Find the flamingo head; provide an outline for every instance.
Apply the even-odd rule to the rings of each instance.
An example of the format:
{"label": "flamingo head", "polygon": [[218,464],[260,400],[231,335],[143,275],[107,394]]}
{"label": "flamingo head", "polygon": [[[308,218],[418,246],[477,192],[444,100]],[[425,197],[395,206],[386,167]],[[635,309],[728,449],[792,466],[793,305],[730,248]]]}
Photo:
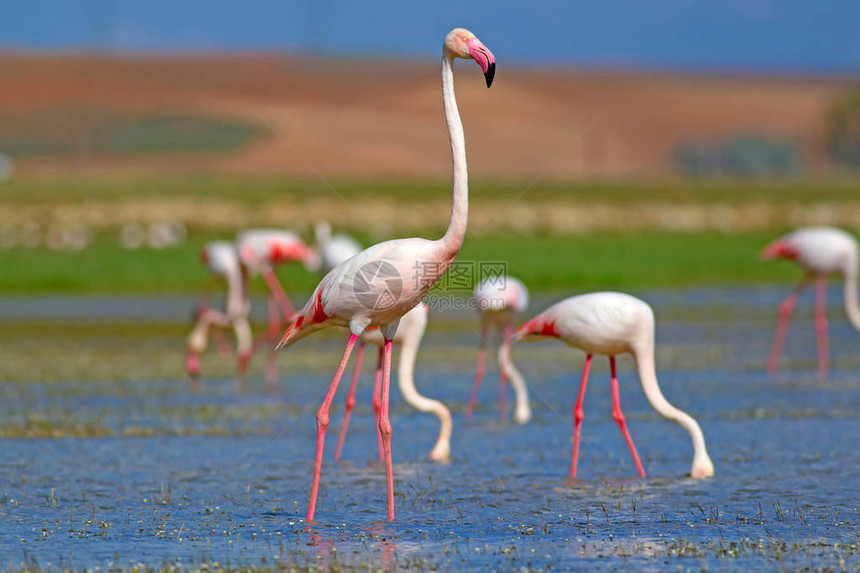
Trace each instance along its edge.
{"label": "flamingo head", "polygon": [[703,478],[712,477],[714,474],[714,467],[710,458],[706,452],[694,455],[693,462],[691,468],[690,477],[695,478]]}
{"label": "flamingo head", "polygon": [[488,89],[493,82],[495,71],[495,58],[490,50],[485,46],[481,42],[472,32],[462,28],[454,28],[446,37],[444,43],[445,52],[454,58],[472,59],[477,62],[484,74]]}
{"label": "flamingo head", "polygon": [[777,240],[766,246],[761,252],[759,257],[763,260],[769,260],[777,258],[783,258],[792,260],[796,260],[799,255],[798,249],[784,240]]}

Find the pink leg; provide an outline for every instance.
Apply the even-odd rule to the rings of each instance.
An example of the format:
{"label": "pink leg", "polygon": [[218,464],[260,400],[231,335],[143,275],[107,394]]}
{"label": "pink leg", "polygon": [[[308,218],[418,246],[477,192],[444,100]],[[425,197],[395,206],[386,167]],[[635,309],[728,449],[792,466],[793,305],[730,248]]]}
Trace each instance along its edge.
{"label": "pink leg", "polygon": [[339,437],[335,455],[335,461],[340,459],[343,444],[347,431],[351,414],[355,404],[355,393],[360,374],[365,344],[362,342],[359,346],[353,375],[348,395],[346,400],[344,418]]}
{"label": "pink leg", "polygon": [[[503,421],[506,417],[507,378],[503,369],[500,369],[500,395],[499,399],[500,417]],[[512,326],[508,324],[505,327],[503,344],[508,345],[510,344],[510,339],[512,335]]]}
{"label": "pink leg", "polygon": [[296,312],[287,295],[271,268],[267,268],[262,271],[263,277],[269,289],[271,294],[276,300],[282,311],[285,322],[290,322],[291,317]]}
{"label": "pink leg", "polygon": [[615,357],[609,356],[612,380],[613,412],[613,417],[620,429],[629,447],[640,477],[645,478],[645,473],[631,437],[628,431],[625,418],[621,409],[619,397],[618,383],[617,379]]}
{"label": "pink leg", "polygon": [[385,340],[384,349],[384,356],[382,390],[382,408],[379,423],[379,427],[383,442],[384,455],[386,471],[387,485],[388,519],[390,521],[394,519],[393,474],[392,456],[391,447],[392,428],[389,419],[389,401],[390,377],[392,350],[392,340]]}
{"label": "pink leg", "polygon": [[592,359],[592,355],[588,353],[586,360],[579,391],[573,414],[574,420],[574,441],[570,474],[570,480],[576,479],[576,473],[580,440],[580,431],[582,422],[584,418],[584,413],[582,407],[590,366]]}
{"label": "pink leg", "polygon": [[307,517],[307,522],[313,522],[314,515],[318,492],[325,437],[325,433],[329,423],[329,410],[341,377],[348,362],[350,355],[355,344],[358,339],[357,335],[351,334],[338,368],[323,403],[320,408],[317,415],[317,445],[312,489]]}
{"label": "pink leg", "polygon": [[779,315],[773,344],[767,367],[768,374],[774,375],[777,371],[780,355],[787,329],[789,318],[799,296],[803,291],[810,280],[806,276],[785,299],[781,304],[779,310]]}
{"label": "pink leg", "polygon": [[267,387],[270,391],[275,389],[277,385],[277,357],[275,351],[275,347],[279,333],[279,325],[278,307],[276,302],[271,295],[268,299],[268,311],[269,315],[268,334],[266,374],[266,381]]}
{"label": "pink leg", "polygon": [[478,361],[472,392],[466,411],[466,416],[469,420],[473,413],[476,404],[477,394],[485,372],[486,352],[488,328],[486,321],[482,317],[481,326],[480,341]]}
{"label": "pink leg", "polygon": [[372,399],[374,414],[375,424],[377,428],[378,448],[378,460],[381,464],[384,458],[382,435],[379,429],[379,423],[381,416],[381,386],[383,374],[384,354],[384,348],[380,347],[379,352]]}
{"label": "pink leg", "polygon": [[815,322],[818,346],[819,367],[818,371],[819,377],[819,381],[823,382],[827,376],[829,368],[828,331],[826,304],[827,286],[827,280],[826,276],[818,276],[816,287],[816,303]]}

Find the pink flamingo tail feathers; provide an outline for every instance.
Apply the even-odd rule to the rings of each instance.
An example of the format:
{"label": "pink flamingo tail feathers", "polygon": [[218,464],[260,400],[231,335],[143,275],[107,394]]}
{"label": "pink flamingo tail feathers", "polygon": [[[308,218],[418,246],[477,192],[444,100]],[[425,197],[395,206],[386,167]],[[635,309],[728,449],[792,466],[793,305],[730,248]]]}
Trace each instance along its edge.
{"label": "pink flamingo tail feathers", "polygon": [[555,320],[549,320],[542,315],[538,316],[528,321],[519,328],[513,335],[511,339],[511,343],[520,341],[532,336],[558,337],[559,335],[555,328]]}
{"label": "pink flamingo tail feathers", "polygon": [[323,327],[323,324],[329,317],[323,309],[323,304],[322,297],[324,284],[321,283],[318,287],[311,299],[301,311],[293,315],[293,321],[287,329],[284,335],[276,347],[277,350],[288,346],[311,333]]}

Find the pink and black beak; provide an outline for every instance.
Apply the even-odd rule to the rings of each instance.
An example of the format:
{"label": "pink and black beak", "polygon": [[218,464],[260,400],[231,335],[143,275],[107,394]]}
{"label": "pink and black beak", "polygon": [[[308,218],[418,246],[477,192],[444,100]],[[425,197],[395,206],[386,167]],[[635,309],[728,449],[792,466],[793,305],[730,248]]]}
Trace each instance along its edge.
{"label": "pink and black beak", "polygon": [[480,66],[484,74],[487,87],[491,86],[494,78],[496,65],[495,58],[490,50],[485,46],[476,38],[472,38],[466,41],[466,45],[470,55]]}

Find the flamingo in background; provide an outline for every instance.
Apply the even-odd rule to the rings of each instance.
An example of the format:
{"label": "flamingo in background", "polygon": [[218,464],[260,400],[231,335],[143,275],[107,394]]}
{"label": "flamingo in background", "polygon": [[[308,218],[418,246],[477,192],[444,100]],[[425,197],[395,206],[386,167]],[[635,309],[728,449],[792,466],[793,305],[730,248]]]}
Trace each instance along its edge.
{"label": "flamingo in background", "polygon": [[283,324],[287,323],[295,313],[292,303],[275,275],[274,266],[280,264],[296,261],[303,263],[310,271],[318,267],[318,254],[305,244],[295,232],[275,229],[256,229],[242,232],[236,237],[236,248],[247,276],[262,275],[269,289],[268,308],[269,321],[267,338],[270,342],[267,359],[266,380],[269,389],[273,390],[277,382],[277,364],[274,353],[274,343]]}
{"label": "flamingo in background", "polygon": [[398,239],[376,244],[336,266],[324,277],[303,309],[287,330],[278,347],[288,346],[311,333],[330,326],[349,327],[351,333],[337,370],[317,416],[317,442],[313,481],[307,519],[313,521],[317,499],[325,436],[331,403],[353,348],[359,337],[368,327],[377,326],[384,341],[383,352],[382,402],[378,425],[383,444],[387,485],[388,519],[394,519],[393,470],[391,455],[391,440],[392,430],[389,419],[389,391],[392,345],[400,318],[420,302],[451,265],[462,247],[467,227],[468,203],[468,185],[464,134],[456,102],[453,79],[453,62],[455,58],[473,59],[481,66],[488,88],[492,83],[495,71],[495,60],[491,52],[468,30],[457,28],[448,33],[444,41],[441,74],[444,110],[453,156],[453,196],[451,217],[445,235],[436,241],[420,238]]}
{"label": "flamingo in background", "polygon": [[316,249],[318,253],[318,262],[321,272],[326,273],[342,262],[359,253],[362,249],[360,244],[347,234],[343,233],[332,234],[331,226],[325,221],[316,224],[315,231]]}
{"label": "flamingo in background", "polygon": [[531,418],[531,411],[525,382],[518,373],[507,368],[508,362],[501,357],[509,352],[512,326],[515,315],[524,312],[528,305],[529,294],[522,282],[514,277],[487,277],[476,286],[473,298],[475,305],[479,312],[481,329],[478,362],[472,392],[466,411],[467,419],[471,418],[475,407],[478,391],[485,372],[486,350],[489,329],[494,326],[503,333],[503,340],[499,350],[500,380],[500,393],[499,404],[501,419],[506,416],[506,380],[510,378],[515,393],[516,403],[514,417],[515,423],[526,424]]}
{"label": "flamingo in background", "polygon": [[829,368],[828,333],[826,310],[826,296],[828,275],[841,274],[844,280],[844,305],[849,320],[854,328],[860,332],[860,308],[857,296],[858,244],[854,237],[841,229],[824,226],[801,228],[772,242],[762,250],[761,257],[766,260],[780,258],[794,260],[806,273],[800,282],[781,304],[774,340],[767,367],[768,373],[772,375],[776,373],[789,319],[798,297],[812,280],[816,280],[816,296],[815,323],[818,346],[818,373],[820,382],[826,378]]}
{"label": "flamingo in background", "polygon": [[555,304],[520,327],[513,336],[514,342],[534,337],[550,337],[559,338],[568,345],[585,351],[587,356],[574,412],[574,441],[570,477],[575,480],[580,440],[580,428],[584,416],[582,407],[591,361],[594,354],[609,355],[613,404],[613,417],[629,447],[640,477],[645,477],[645,473],[629,432],[620,406],[615,359],[617,354],[630,353],[634,357],[644,392],[649,402],[660,415],[677,423],[689,432],[693,443],[694,453],[690,475],[695,478],[712,476],[714,472],[713,464],[707,452],[704,437],[699,425],[692,417],[671,405],[661,393],[657,380],[654,359],[654,337],[655,323],[652,309],[646,302],[626,294],[613,292],[600,292],[571,297]]}
{"label": "flamingo in background", "polygon": [[[398,380],[400,390],[406,403],[419,411],[432,413],[438,417],[440,422],[440,431],[436,442],[429,456],[434,461],[445,462],[450,459],[450,438],[452,430],[452,418],[449,410],[442,402],[424,397],[415,389],[414,368],[418,349],[426,329],[428,310],[427,304],[420,303],[401,318],[393,343],[401,345]],[[361,334],[353,376],[346,401],[344,418],[335,454],[335,460],[339,460],[348,427],[350,416],[355,404],[355,393],[360,371],[365,344],[372,344],[380,347],[372,400],[377,426],[381,409],[380,386],[382,374],[384,340],[377,328],[369,328]],[[383,457],[382,436],[378,433],[379,453],[380,461]]]}
{"label": "flamingo in background", "polygon": [[232,328],[237,338],[238,374],[240,387],[244,386],[244,380],[252,349],[252,338],[250,326],[247,319],[250,308],[245,287],[245,278],[233,243],[226,241],[213,241],[204,246],[200,254],[201,260],[213,275],[226,283],[225,311],[219,311],[209,308],[207,304],[202,304],[197,314],[197,321],[188,338],[186,360],[186,369],[193,383],[200,374],[200,355],[206,350],[208,335],[211,327]]}

